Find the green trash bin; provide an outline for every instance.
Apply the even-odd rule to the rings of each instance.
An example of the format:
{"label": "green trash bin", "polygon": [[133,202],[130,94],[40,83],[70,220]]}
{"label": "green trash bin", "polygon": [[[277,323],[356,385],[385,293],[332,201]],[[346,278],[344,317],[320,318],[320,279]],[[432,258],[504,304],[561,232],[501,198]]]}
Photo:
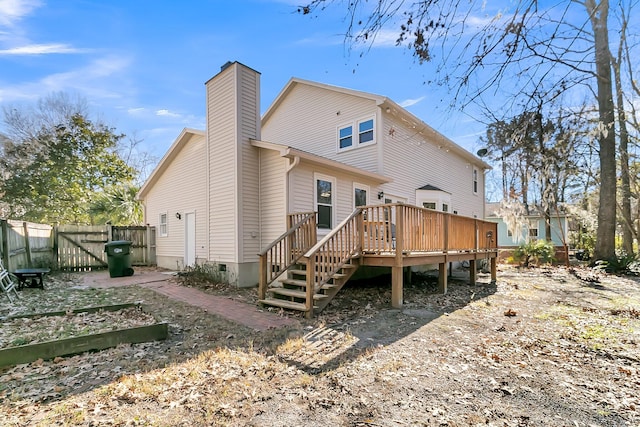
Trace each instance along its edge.
{"label": "green trash bin", "polygon": [[118,277],[131,276],[135,273],[131,266],[131,258],[130,249],[132,242],[125,240],[118,240],[116,241],[112,241],[105,244],[105,251],[107,255],[108,266],[110,277]]}

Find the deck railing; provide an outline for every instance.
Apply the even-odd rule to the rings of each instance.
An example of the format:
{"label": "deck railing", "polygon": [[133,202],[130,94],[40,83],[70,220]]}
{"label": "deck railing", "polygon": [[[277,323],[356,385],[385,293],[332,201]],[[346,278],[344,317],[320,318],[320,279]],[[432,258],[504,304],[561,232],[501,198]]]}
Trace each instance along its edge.
{"label": "deck railing", "polygon": [[355,255],[361,252],[363,224],[362,220],[361,209],[357,209],[321,240],[303,255],[306,262],[307,276],[307,310],[312,310],[313,296],[324,285]]}
{"label": "deck railing", "polygon": [[265,299],[267,287],[288,269],[298,261],[311,247],[315,245],[317,240],[316,227],[316,216],[315,212],[300,213],[292,214],[288,216],[288,221],[290,228],[264,250],[259,255],[260,264],[259,269],[260,273],[259,280],[259,299]]}
{"label": "deck railing", "polygon": [[[385,254],[394,254],[397,249],[406,252],[435,252],[487,250],[498,248],[496,239],[497,227],[495,223],[475,218],[467,217],[404,204],[387,204],[362,207],[363,227],[363,241],[362,246],[364,253]],[[400,222],[402,226],[402,236],[399,235],[400,231]],[[402,247],[397,245],[401,239]]]}

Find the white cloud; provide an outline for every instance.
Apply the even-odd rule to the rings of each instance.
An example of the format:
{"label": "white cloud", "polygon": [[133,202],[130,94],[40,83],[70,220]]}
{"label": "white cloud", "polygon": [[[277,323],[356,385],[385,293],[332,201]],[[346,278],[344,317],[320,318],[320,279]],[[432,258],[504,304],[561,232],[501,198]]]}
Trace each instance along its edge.
{"label": "white cloud", "polygon": [[0,25],[7,26],[11,26],[15,23],[31,13],[35,9],[41,6],[42,2],[39,0],[0,0]]}
{"label": "white cloud", "polygon": [[93,61],[84,67],[70,71],[48,75],[41,79],[11,86],[3,83],[0,89],[0,102],[8,102],[22,100],[31,100],[41,98],[52,92],[77,92],[90,99],[121,98],[127,96],[130,91],[125,85],[122,75],[130,65],[130,58],[112,55]]}
{"label": "white cloud", "polygon": [[407,99],[399,103],[400,106],[404,108],[406,108],[417,104],[426,98],[423,96],[415,99]]}
{"label": "white cloud", "polygon": [[168,117],[177,118],[181,117],[181,115],[177,113],[170,112],[169,110],[165,109],[161,109],[156,111],[156,115],[159,116],[163,116]]}
{"label": "white cloud", "polygon": [[127,113],[131,115],[138,115],[145,112],[145,108],[143,107],[139,107],[137,108],[129,108],[127,109]]}
{"label": "white cloud", "polygon": [[33,55],[52,54],[75,53],[85,53],[89,51],[85,49],[74,48],[66,44],[33,44],[1,50],[0,51],[0,55]]}
{"label": "white cloud", "polygon": [[399,34],[400,33],[396,30],[382,29],[377,32],[373,41],[371,44],[372,47],[395,47]]}

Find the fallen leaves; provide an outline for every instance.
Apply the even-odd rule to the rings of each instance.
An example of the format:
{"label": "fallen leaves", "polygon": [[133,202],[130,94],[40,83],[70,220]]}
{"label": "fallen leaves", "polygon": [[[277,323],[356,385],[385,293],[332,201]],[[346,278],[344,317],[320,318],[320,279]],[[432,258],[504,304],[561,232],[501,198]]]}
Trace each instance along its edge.
{"label": "fallen leaves", "polygon": [[0,349],[4,348],[94,334],[120,329],[149,325],[155,323],[153,316],[143,311],[138,307],[133,307],[116,311],[101,311],[93,313],[74,313],[68,310],[65,316],[51,316],[16,318],[3,321],[0,331]]}

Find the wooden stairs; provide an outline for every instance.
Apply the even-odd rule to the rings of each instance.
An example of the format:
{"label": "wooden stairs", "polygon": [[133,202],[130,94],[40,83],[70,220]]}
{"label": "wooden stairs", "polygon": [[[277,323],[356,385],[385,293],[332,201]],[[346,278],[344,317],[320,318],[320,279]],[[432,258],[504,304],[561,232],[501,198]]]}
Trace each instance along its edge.
{"label": "wooden stairs", "polygon": [[262,305],[274,306],[306,313],[308,317],[312,317],[314,312],[318,312],[325,308],[342,288],[359,267],[360,263],[359,257],[352,257],[345,263],[320,286],[315,286],[311,293],[313,304],[307,304],[307,283],[314,283],[312,278],[308,278],[305,262],[296,264],[286,272],[286,277],[274,282],[267,290],[267,297],[259,301]]}

